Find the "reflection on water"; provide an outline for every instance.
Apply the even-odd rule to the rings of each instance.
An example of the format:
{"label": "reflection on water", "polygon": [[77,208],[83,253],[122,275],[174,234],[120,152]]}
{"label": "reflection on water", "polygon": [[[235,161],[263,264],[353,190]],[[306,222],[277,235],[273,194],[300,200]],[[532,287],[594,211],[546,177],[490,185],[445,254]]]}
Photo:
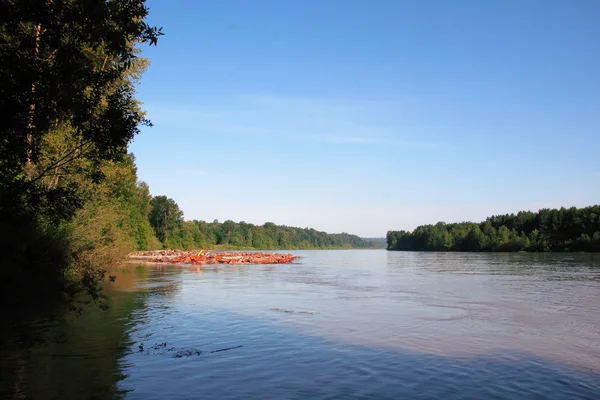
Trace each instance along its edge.
{"label": "reflection on water", "polygon": [[[147,293],[132,291],[136,282],[150,275],[146,268],[129,271],[126,275],[120,275],[119,283],[114,285],[120,290],[111,292],[109,300],[110,308],[106,312],[94,307],[88,307],[82,315],[78,316],[68,311],[64,305],[56,311],[56,316],[51,320],[38,320],[28,321],[22,326],[3,326],[3,339],[1,343],[0,372],[0,398],[35,399],[69,399],[112,398],[121,397],[116,382],[123,378],[121,364],[121,360],[129,351],[131,343],[127,334],[127,326],[138,324],[131,319],[132,311],[142,307]],[[30,344],[32,336],[40,338],[41,343]]]}
{"label": "reflection on water", "polygon": [[109,293],[113,307],[106,313],[92,311],[51,328],[68,339],[28,353],[3,350],[2,379],[7,371],[13,371],[9,383],[2,382],[3,394],[19,394],[26,398],[274,398],[390,398],[463,399],[502,398],[600,399],[600,281],[600,257],[586,254],[480,254],[367,251],[302,251],[299,264],[270,266],[150,267],[120,274]]}

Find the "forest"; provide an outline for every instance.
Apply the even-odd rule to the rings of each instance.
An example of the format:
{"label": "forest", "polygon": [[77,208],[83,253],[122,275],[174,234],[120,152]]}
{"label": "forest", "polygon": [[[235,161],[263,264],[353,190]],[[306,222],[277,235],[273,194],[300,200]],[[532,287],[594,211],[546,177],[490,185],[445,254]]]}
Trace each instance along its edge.
{"label": "forest", "polygon": [[150,222],[163,246],[167,248],[190,249],[210,248],[231,249],[337,249],[364,248],[382,248],[381,243],[375,240],[367,240],[347,233],[335,234],[330,234],[310,228],[300,228],[277,225],[271,222],[260,225],[249,224],[243,221],[238,223],[230,220],[208,222],[195,220],[189,221],[184,221],[182,213],[175,202],[165,196],[155,196],[150,202],[151,209],[149,215]]}
{"label": "forest", "polygon": [[148,186],[137,181],[134,159],[128,155],[128,145],[144,126],[152,126],[136,97],[136,87],[149,62],[141,56],[142,46],[157,45],[162,29],[146,24],[148,10],[143,0],[121,1],[96,0],[88,1],[64,0],[34,2],[7,0],[0,7],[0,105],[3,117],[0,121],[0,244],[2,274],[0,280],[4,300],[24,305],[16,311],[22,312],[27,302],[37,302],[36,307],[46,304],[46,296],[66,295],[71,299],[83,291],[96,300],[101,299],[100,283],[108,277],[106,268],[133,248],[159,245],[148,220],[150,195]]}
{"label": "forest", "polygon": [[600,252],[600,205],[581,208],[542,209],[537,212],[523,211],[513,214],[491,216],[481,223],[465,222],[447,224],[441,221],[434,225],[418,226],[413,232],[401,231],[388,231],[387,236],[387,250],[422,251],[506,252],[526,251],[531,252]]}

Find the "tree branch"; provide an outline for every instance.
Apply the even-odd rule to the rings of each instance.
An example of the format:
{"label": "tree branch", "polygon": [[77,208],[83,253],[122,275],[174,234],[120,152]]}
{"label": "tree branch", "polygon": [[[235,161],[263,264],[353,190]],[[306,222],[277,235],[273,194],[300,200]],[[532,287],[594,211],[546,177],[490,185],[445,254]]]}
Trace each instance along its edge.
{"label": "tree branch", "polygon": [[48,175],[48,172],[55,168],[59,168],[71,162],[80,157],[82,157],[82,153],[77,154],[79,150],[80,150],[87,146],[84,150],[85,152],[91,147],[92,143],[89,139],[88,141],[84,141],[78,145],[61,158],[53,163],[45,169],[37,176],[27,183],[32,184]]}

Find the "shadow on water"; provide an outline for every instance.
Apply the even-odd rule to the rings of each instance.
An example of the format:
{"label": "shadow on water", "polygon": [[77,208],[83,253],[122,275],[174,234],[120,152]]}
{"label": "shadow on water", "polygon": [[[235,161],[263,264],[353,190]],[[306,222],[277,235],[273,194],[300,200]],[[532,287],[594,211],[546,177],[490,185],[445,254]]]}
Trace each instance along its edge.
{"label": "shadow on water", "polygon": [[[127,398],[144,399],[158,398],[271,399],[340,399],[349,398],[382,399],[414,398],[425,399],[504,399],[508,398],[531,399],[597,399],[600,395],[600,374],[572,368],[523,353],[495,354],[484,356],[452,357],[386,349],[380,347],[345,344],[313,336],[299,334],[260,319],[223,311],[215,311],[181,324],[179,330],[187,331],[185,344],[195,349],[206,350],[225,345],[243,346],[225,353],[202,353],[179,359],[168,352],[155,350],[131,353],[124,358],[130,375],[120,383],[124,389],[130,389]],[[174,334],[164,332],[153,339],[177,345],[182,333]]]}
{"label": "shadow on water", "polygon": [[[20,321],[3,327],[3,334],[0,343],[0,398],[47,399],[98,399],[123,397],[124,392],[118,391],[116,383],[123,378],[120,361],[130,351],[127,331],[134,322],[135,311],[144,308],[148,292],[135,287],[137,281],[148,277],[148,268],[140,268],[121,275],[110,290],[108,310],[104,311],[92,304],[87,305],[80,315],[70,311],[67,304],[58,303],[38,316],[29,315]],[[177,289],[172,285],[158,285],[157,294]]]}

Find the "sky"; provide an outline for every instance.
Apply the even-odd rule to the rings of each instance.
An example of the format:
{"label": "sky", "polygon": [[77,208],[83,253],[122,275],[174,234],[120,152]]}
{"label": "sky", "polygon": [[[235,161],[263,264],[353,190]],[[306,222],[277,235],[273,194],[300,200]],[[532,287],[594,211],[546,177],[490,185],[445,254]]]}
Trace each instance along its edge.
{"label": "sky", "polygon": [[164,28],[157,47],[144,47],[144,54],[152,63],[138,86],[138,96],[154,126],[142,130],[129,148],[136,156],[139,177],[150,185],[152,194],[173,197],[188,219],[244,221],[259,224],[269,221],[289,226],[310,227],[332,233],[347,232],[366,237],[383,237],[388,230],[412,230],[418,225],[437,222],[480,221],[491,215],[551,207],[600,204],[600,0],[455,0],[373,0],[171,1],[149,0],[149,23]]}

